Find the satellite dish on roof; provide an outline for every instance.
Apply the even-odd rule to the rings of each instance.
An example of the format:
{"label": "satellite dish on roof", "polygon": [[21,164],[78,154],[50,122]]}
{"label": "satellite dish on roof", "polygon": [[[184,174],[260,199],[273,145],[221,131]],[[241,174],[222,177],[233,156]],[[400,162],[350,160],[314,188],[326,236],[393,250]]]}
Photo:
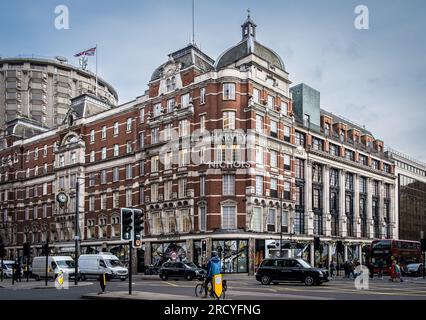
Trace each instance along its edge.
{"label": "satellite dish on roof", "polygon": [[56,56],[55,59],[59,61],[64,63],[68,61],[66,57],[60,56]]}

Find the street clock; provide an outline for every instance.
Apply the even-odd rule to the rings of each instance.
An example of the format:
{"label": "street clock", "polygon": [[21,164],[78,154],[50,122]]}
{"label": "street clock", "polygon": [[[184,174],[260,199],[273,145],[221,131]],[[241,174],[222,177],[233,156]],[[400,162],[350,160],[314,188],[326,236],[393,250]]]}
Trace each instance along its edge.
{"label": "street clock", "polygon": [[64,192],[60,192],[58,193],[56,198],[59,203],[61,206],[65,205],[68,201],[68,197],[66,193]]}

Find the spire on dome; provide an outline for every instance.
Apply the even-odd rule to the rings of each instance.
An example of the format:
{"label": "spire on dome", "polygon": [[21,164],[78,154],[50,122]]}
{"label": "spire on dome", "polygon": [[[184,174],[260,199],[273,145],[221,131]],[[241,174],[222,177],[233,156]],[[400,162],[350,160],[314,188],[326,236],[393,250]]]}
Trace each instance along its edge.
{"label": "spire on dome", "polygon": [[242,36],[243,40],[249,37],[251,37],[255,38],[256,32],[256,28],[257,26],[251,18],[250,13],[251,13],[250,9],[247,9],[247,18],[246,20],[241,27],[242,27]]}

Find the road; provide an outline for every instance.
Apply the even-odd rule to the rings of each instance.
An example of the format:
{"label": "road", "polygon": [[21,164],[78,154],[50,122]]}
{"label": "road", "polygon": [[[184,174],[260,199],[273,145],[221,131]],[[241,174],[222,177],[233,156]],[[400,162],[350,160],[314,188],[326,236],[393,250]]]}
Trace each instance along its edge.
{"label": "road", "polygon": [[[369,280],[369,290],[360,290],[355,288],[354,280],[339,278],[315,287],[310,287],[297,283],[291,283],[263,286],[252,277],[244,275],[224,275],[228,283],[227,299],[262,300],[344,300],[374,299],[379,300],[426,300],[426,281],[418,278],[407,278],[403,283],[393,283],[385,279],[377,279]],[[0,300],[70,300],[81,299],[83,295],[99,293],[100,289],[98,282],[94,281],[83,282],[77,287],[71,286],[67,289],[61,290],[56,289],[53,282],[50,282],[48,288],[43,288],[44,282],[37,282],[31,279],[29,283],[23,282],[11,286],[11,279],[0,282]],[[179,296],[189,299],[196,299],[193,290],[198,281],[174,280],[162,281],[154,276],[150,277],[135,275],[133,279],[133,292],[149,293],[149,299],[156,299],[160,300],[165,298],[164,294]],[[122,282],[118,280],[107,282],[107,292],[125,297],[128,289],[128,282]]]}

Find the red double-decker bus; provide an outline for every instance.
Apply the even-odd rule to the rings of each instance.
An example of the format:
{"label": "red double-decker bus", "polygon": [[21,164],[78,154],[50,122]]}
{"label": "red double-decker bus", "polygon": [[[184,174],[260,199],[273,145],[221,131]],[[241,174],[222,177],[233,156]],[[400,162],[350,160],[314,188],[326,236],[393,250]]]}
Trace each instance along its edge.
{"label": "red double-decker bus", "polygon": [[383,239],[381,240],[373,240],[370,247],[370,257],[369,262],[373,272],[378,273],[379,271],[380,259],[383,263],[383,273],[387,274],[392,263],[392,260],[396,260],[403,268],[410,263],[418,263],[422,262],[421,244],[417,241]]}

